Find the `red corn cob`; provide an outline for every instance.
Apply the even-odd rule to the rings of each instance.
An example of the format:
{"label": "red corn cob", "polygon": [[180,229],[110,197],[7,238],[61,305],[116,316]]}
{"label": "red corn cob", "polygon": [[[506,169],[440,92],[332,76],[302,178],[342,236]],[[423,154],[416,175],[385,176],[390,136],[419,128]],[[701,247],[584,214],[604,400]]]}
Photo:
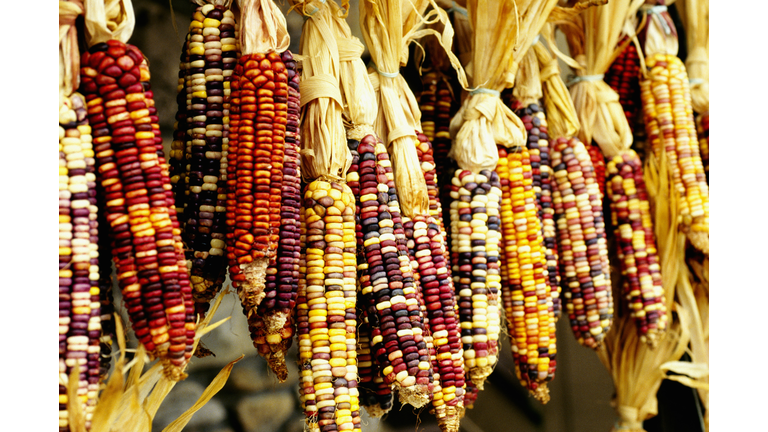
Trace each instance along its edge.
{"label": "red corn cob", "polygon": [[[623,108],[631,130],[635,132],[637,121],[641,106],[639,80],[640,66],[639,59],[635,45],[630,42],[622,52],[614,61],[608,70],[605,74],[605,81],[619,96],[619,101]],[[626,43],[626,38],[619,43]]]}
{"label": "red corn cob", "polygon": [[158,160],[156,143],[146,98],[142,84],[140,66],[144,58],[138,48],[113,40],[92,47],[83,57],[81,63],[81,89],[88,101],[89,121],[93,126],[94,146],[100,180],[107,201],[105,211],[114,241],[113,255],[117,265],[118,279],[136,335],[151,355],[161,358],[166,366],[166,372],[173,380],[183,377],[182,370],[190,356],[194,335],[194,322],[187,313],[187,306],[191,307],[191,290],[186,268],[178,266],[184,254],[174,239],[173,227],[175,217],[169,211],[164,184],[171,185]]}

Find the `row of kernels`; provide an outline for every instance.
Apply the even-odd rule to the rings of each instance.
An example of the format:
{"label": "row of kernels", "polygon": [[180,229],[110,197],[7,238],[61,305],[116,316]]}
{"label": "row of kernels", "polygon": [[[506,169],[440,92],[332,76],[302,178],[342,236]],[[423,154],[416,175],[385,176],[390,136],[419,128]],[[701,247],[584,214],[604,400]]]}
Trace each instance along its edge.
{"label": "row of kernels", "polygon": [[606,172],[605,159],[598,145],[593,142],[592,144],[588,146],[588,151],[595,171],[595,175],[597,183],[598,184],[601,198],[605,198],[606,184]]}

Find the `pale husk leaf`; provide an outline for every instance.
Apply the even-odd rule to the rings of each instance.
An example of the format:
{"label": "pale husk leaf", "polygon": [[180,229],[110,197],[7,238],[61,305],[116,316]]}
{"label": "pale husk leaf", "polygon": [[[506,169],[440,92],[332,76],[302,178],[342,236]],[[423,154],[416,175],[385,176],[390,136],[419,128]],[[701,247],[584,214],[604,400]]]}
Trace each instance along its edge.
{"label": "pale husk leaf", "polygon": [[[550,137],[559,137],[570,138],[576,135],[580,126],[573,102],[567,87],[561,78],[558,60],[556,56],[549,53],[544,46],[543,42],[539,41],[532,49],[537,57],[539,64],[544,106],[547,117],[548,128]],[[551,34],[551,30],[544,30],[553,27],[548,23],[542,31],[544,35]],[[553,44],[549,38],[545,37],[551,48]]]}
{"label": "pale husk leaf", "polygon": [[[669,14],[665,11],[653,12],[652,7],[660,1],[652,2],[644,4],[640,9],[648,14],[646,28],[646,35],[642,50],[646,57],[655,54],[662,54],[677,55],[679,48],[678,38],[676,29]],[[672,3],[668,1],[665,3]]]}
{"label": "pale husk leaf", "polygon": [[405,81],[399,73],[400,64],[407,62],[409,38],[404,36],[411,34],[429,2],[424,0],[419,0],[414,2],[397,0],[363,0],[360,5],[359,17],[361,30],[376,69],[391,77],[380,75],[375,71],[369,70],[370,80],[377,94],[378,110],[374,126],[379,137],[385,142],[392,160],[398,194],[404,216],[426,215],[428,211],[428,198],[426,185],[417,156],[415,142],[417,141],[416,130],[420,130],[420,112],[414,96]]}
{"label": "pale husk leaf", "polygon": [[243,55],[259,53],[282,52],[288,49],[290,42],[285,16],[275,2],[271,0],[238,0],[241,13],[239,18],[241,51]]}
{"label": "pale husk leaf", "polygon": [[85,20],[85,45],[89,47],[112,39],[127,43],[131,36],[135,26],[135,17],[131,0],[84,0]]}
{"label": "pale husk leaf", "polygon": [[302,112],[301,126],[302,142],[301,174],[305,181],[310,182],[316,179],[323,179],[336,182],[343,181],[351,164],[352,157],[346,143],[346,135],[342,117],[343,110],[342,99],[339,88],[339,76],[340,72],[339,53],[333,30],[332,10],[326,2],[313,0],[308,2],[294,1],[293,5],[308,17],[303,26],[300,47],[302,58],[302,77],[300,85]]}
{"label": "pale husk leaf", "polygon": [[[507,87],[513,87],[520,61],[543,26],[550,12],[556,5],[557,1],[549,0],[537,2],[524,0],[512,1],[485,2],[476,0],[467,0],[468,17],[472,30],[472,88],[485,90],[468,96],[451,122],[450,132],[454,142],[450,152],[460,168],[476,172],[486,169],[495,170],[498,159],[497,145],[508,147],[517,145],[524,146],[526,134],[522,121],[503,103],[498,94]],[[502,44],[496,42],[505,38],[506,42]]]}
{"label": "pale husk leaf", "polygon": [[582,142],[590,143],[594,140],[607,158],[612,158],[630,147],[632,142],[632,134],[617,93],[601,79],[592,79],[578,80],[578,77],[598,77],[606,72],[615,58],[620,52],[617,47],[623,25],[633,5],[642,4],[642,0],[610,2],[604,5],[587,9],[582,14],[559,23],[566,37],[571,55],[581,67],[576,69],[577,82],[570,87],[571,94],[581,126],[578,136]]}
{"label": "pale husk leaf", "polygon": [[83,12],[83,4],[81,0],[67,1],[59,0],[59,87],[60,99],[70,96],[79,86],[80,64],[80,55],[79,51],[77,30],[75,26],[75,21]]}
{"label": "pale husk leaf", "polygon": [[543,96],[542,84],[540,76],[539,64],[535,49],[528,50],[521,60],[515,81],[515,85],[513,89],[513,97],[525,107],[533,103],[539,103]]}
{"label": "pale husk leaf", "polygon": [[685,31],[687,50],[687,55],[685,63],[689,78],[692,82],[690,87],[693,110],[698,113],[707,113],[709,109],[709,0],[678,0],[675,4]]}
{"label": "pale husk leaf", "polygon": [[[375,134],[373,127],[378,110],[376,94],[368,74],[367,69],[361,57],[365,49],[363,44],[357,37],[353,36],[349,25],[344,18],[334,12],[333,17],[333,29],[337,44],[340,66],[340,84],[341,96],[348,138],[359,140],[370,134]],[[335,3],[331,2],[331,7],[334,8]]]}

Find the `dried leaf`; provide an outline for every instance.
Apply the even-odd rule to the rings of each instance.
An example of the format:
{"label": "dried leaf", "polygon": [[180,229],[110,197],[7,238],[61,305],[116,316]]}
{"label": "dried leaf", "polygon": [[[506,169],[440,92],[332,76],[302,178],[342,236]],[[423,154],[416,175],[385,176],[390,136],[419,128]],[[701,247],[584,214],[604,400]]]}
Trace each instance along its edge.
{"label": "dried leaf", "polygon": [[222,369],[212,381],[199,398],[194,405],[185,412],[178,418],[169,424],[162,432],[181,432],[184,427],[191,419],[194,414],[199,410],[214,396],[222,389],[229,377],[234,364],[243,359],[246,355],[242,355],[239,358],[231,362]]}
{"label": "dried leaf", "polygon": [[685,31],[687,48],[686,67],[691,85],[691,98],[694,111],[698,113],[707,113],[709,109],[709,0],[679,0],[675,4]]}
{"label": "dried leaf", "polygon": [[241,13],[238,21],[240,25],[240,40],[242,55],[258,53],[283,52],[288,49],[290,42],[285,16],[275,2],[271,0],[239,0]]}

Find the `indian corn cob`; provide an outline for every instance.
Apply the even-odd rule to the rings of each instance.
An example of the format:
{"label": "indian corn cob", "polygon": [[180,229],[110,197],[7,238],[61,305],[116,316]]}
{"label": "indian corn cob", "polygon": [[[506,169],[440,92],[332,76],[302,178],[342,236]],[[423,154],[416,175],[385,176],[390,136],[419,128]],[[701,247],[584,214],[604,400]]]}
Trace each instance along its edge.
{"label": "indian corn cob", "polygon": [[[364,297],[358,310],[358,364],[360,379],[361,404],[366,407],[366,411],[373,417],[381,417],[391,409],[393,404],[392,389],[384,380],[381,374],[381,367],[375,355],[376,350],[383,349],[380,326],[375,309],[375,304],[369,296]],[[359,286],[358,290],[359,294],[372,292],[371,279],[367,271],[369,267],[366,257],[364,241],[365,235],[360,217],[361,179],[359,170],[361,161],[358,149],[360,141],[353,139],[348,139],[348,147],[352,156],[352,162],[346,176],[347,183],[356,199],[356,213],[357,265]],[[370,168],[365,178],[370,181]],[[374,336],[379,343],[373,344]],[[376,265],[377,260],[373,260],[372,264]],[[371,163],[366,164],[369,168]],[[369,313],[373,320],[372,324]]]}
{"label": "indian corn cob", "polygon": [[500,212],[501,194],[499,178],[495,172],[484,170],[477,174],[459,168],[453,178],[451,214],[452,229],[455,233],[452,245],[456,260],[452,262],[455,293],[458,297],[458,310],[464,354],[465,370],[473,382],[482,390],[484,380],[492,371],[498,359],[498,338],[500,331],[500,314],[498,302],[500,292],[499,245],[501,237],[501,227]]}
{"label": "indian corn cob", "polygon": [[210,301],[220,289],[226,277],[225,235],[227,160],[226,148],[228,139],[229,109],[227,101],[230,91],[229,83],[237,60],[237,46],[234,14],[222,5],[205,4],[196,9],[191,20],[180,67],[180,78],[176,132],[172,146],[173,176],[176,188],[175,192],[176,206],[181,212],[182,237],[190,270],[194,297],[198,313],[203,317]]}
{"label": "indian corn cob", "polygon": [[651,223],[650,206],[643,176],[642,163],[634,151],[630,150],[615,157],[609,162],[607,167],[609,175],[608,188],[613,225],[618,245],[618,257],[621,265],[623,286],[622,293],[629,311],[636,324],[641,340],[654,347],[665,328],[667,319],[659,260]]}
{"label": "indian corn cob", "polygon": [[287,84],[288,78],[285,65],[278,52],[241,54],[231,80],[229,146],[227,158],[227,254],[229,262],[230,280],[237,289],[244,312],[248,318],[257,312],[257,308],[265,296],[266,274],[268,264],[276,260],[281,214],[284,148],[287,119]]}
{"label": "indian corn cob", "polygon": [[708,254],[709,246],[709,190],[700,152],[690,97],[690,91],[685,66],[676,55],[652,54],[645,59],[649,71],[647,79],[642,79],[640,83],[644,117],[648,139],[657,158],[664,152],[671,172],[674,188],[679,195],[679,226],[687,235],[694,247]]}
{"label": "indian corn cob", "polygon": [[451,284],[449,267],[444,250],[445,245],[441,228],[433,216],[417,216],[405,224],[406,233],[414,270],[420,284],[419,300],[423,305],[423,312],[428,334],[427,340],[434,376],[433,382],[432,405],[438,424],[443,431],[458,431],[459,421],[464,411],[465,377],[464,362],[454,292]]}
{"label": "indian corn cob", "polygon": [[[630,42],[626,46],[622,52],[617,56],[605,74],[605,82],[619,95],[619,101],[622,106],[631,130],[634,134],[641,105],[639,84],[640,68],[639,59],[636,46]],[[620,43],[626,42],[626,39]]]}
{"label": "indian corn cob", "polygon": [[[311,365],[315,406],[317,410],[317,425],[321,431],[340,430],[353,430],[355,421],[359,423],[359,407],[357,389],[357,373],[356,358],[350,358],[348,353],[350,342],[347,326],[356,326],[356,317],[349,317],[347,303],[356,304],[356,271],[354,220],[354,197],[348,186],[317,179],[308,185],[305,191],[302,209],[306,231],[306,266],[303,270],[306,283],[307,314],[309,326],[309,340],[311,348]],[[351,337],[352,349],[356,346],[355,338]]]}
{"label": "indian corn cob", "polygon": [[269,265],[266,274],[265,296],[258,308],[258,313],[250,316],[249,326],[254,337],[254,343],[261,355],[267,359],[271,368],[282,383],[287,377],[284,356],[291,344],[294,331],[293,309],[295,305],[300,253],[299,238],[300,234],[299,219],[301,200],[301,181],[299,165],[300,137],[299,123],[300,115],[299,75],[296,70],[296,62],[289,50],[281,54],[288,78],[287,97],[280,96],[278,101],[287,103],[287,118],[285,138],[281,211],[281,221],[279,231],[279,244],[275,262]]}
{"label": "indian corn cob", "polygon": [[[360,221],[363,234],[363,245],[367,266],[364,270],[370,278],[370,288],[362,285],[363,300],[374,304],[377,318],[372,324],[378,323],[385,350],[376,352],[385,382],[399,392],[401,400],[419,408],[428,402],[428,389],[431,376],[431,367],[423,338],[423,322],[418,319],[419,311],[414,281],[394,183],[394,176],[386,149],[373,135],[367,135],[360,143],[357,149],[360,159],[358,171],[360,186]],[[374,336],[372,340],[375,346],[378,339]]]}
{"label": "indian corn cob", "polygon": [[118,282],[137,337],[151,355],[162,359],[167,374],[174,380],[183,377],[183,368],[191,356],[194,339],[195,325],[189,277],[185,266],[179,266],[184,259],[181,244],[174,239],[175,214],[170,213],[169,206],[173,206],[165,189],[170,183],[159,162],[156,143],[146,98],[142,84],[140,66],[144,58],[136,47],[114,40],[92,46],[81,58],[81,90],[87,101],[89,122],[92,128],[99,181],[104,189],[106,202],[105,212],[113,241],[112,253],[117,267]]}
{"label": "indian corn cob", "polygon": [[59,388],[59,430],[69,430],[67,386],[61,383],[67,383],[73,368],[78,367],[77,397],[85,412],[85,427],[89,429],[99,389],[101,319],[99,285],[98,248],[98,225],[94,166],[95,162],[90,128],[83,98],[79,93],[74,93],[61,105],[59,125],[59,374],[63,376]]}
{"label": "indian corn cob", "polygon": [[555,319],[559,318],[562,308],[560,294],[560,278],[558,268],[558,261],[556,235],[552,202],[553,173],[551,163],[549,137],[546,118],[543,108],[538,104],[534,103],[524,107],[520,107],[515,111],[525,126],[527,133],[527,148],[529,152],[532,174],[533,186],[536,197],[536,207],[541,226],[547,263],[546,267],[552,296]]}
{"label": "indian corn cob", "polygon": [[553,204],[558,235],[559,264],[566,309],[574,335],[580,344],[594,349],[598,347],[610,327],[613,316],[613,305],[602,204],[591,159],[584,145],[576,138],[559,138],[553,141],[552,152],[552,164],[554,172]]}
{"label": "indian corn cob", "polygon": [[499,146],[498,176],[508,178],[508,189],[502,191],[502,210],[503,248],[507,267],[508,287],[502,295],[518,380],[542,403],[548,402],[549,395],[546,383],[554,377],[556,348],[555,321],[552,290],[549,284],[547,264],[541,225],[537,213],[533,183],[533,171],[528,149],[524,147],[514,147],[507,149]]}

